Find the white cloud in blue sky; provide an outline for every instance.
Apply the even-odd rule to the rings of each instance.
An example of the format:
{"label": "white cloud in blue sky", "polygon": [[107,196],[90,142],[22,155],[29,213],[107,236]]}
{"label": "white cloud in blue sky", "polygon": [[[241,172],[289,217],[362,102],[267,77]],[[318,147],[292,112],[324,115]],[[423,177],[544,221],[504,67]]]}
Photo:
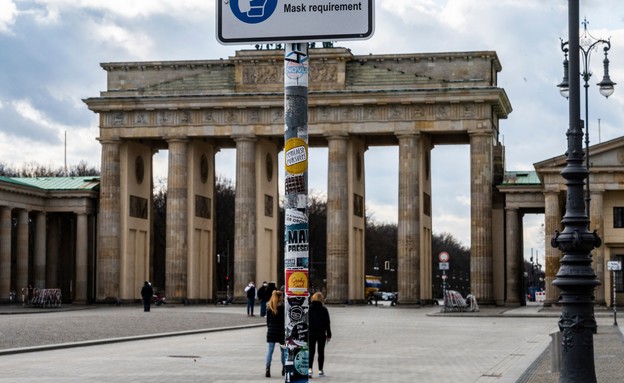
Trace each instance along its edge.
{"label": "white cloud in blue sky", "polygon": [[[68,136],[67,158],[70,164],[83,160],[99,165],[100,153],[96,115],[89,111],[81,100],[96,96],[106,88],[106,72],[100,68],[99,63],[120,61],[210,59],[233,56],[236,49],[247,49],[251,46],[231,47],[218,44],[215,37],[215,0],[0,0],[0,162],[18,164],[35,161],[62,167],[64,156],[64,133]],[[508,170],[531,170],[533,163],[565,153],[566,148],[567,104],[559,95],[556,86],[562,79],[562,57],[559,38],[567,39],[567,0],[376,0],[376,34],[369,40],[337,43],[351,49],[354,54],[446,52],[492,50],[497,52],[503,67],[498,85],[506,90],[513,107],[509,120],[501,120],[501,138],[506,146],[506,166]],[[601,120],[599,138],[603,141],[621,136],[624,117],[624,88],[624,8],[619,0],[581,0],[581,16],[590,19],[589,27],[595,36],[612,39],[611,60],[611,79],[619,83],[613,96],[606,100],[600,96],[595,85],[602,76],[600,51],[594,54],[590,92],[590,128],[593,143],[598,142],[597,119]],[[468,152],[468,146],[438,146],[432,151],[433,181],[433,216],[435,232],[450,232],[468,245],[470,236],[469,181]],[[366,154],[367,205],[378,221],[396,220],[397,186],[395,165],[398,161],[397,148],[371,148]],[[310,166],[311,188],[326,190],[326,150],[318,150],[318,160]],[[217,155],[221,169],[233,169],[233,151],[223,150]],[[158,156],[154,164],[162,169],[163,156]]]}

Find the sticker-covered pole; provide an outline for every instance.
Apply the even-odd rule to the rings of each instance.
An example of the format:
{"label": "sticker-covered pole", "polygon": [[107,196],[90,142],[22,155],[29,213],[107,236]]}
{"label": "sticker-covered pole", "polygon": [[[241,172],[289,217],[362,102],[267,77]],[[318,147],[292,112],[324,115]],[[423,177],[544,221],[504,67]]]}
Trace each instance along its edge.
{"label": "sticker-covered pole", "polygon": [[308,54],[307,43],[286,43],[285,48],[284,75],[285,91],[284,117],[285,121],[284,143],[285,159],[285,243],[284,255],[285,295],[285,339],[286,349],[285,382],[308,382],[308,315],[309,255],[307,202],[308,198],[308,129],[307,125],[308,81]]}

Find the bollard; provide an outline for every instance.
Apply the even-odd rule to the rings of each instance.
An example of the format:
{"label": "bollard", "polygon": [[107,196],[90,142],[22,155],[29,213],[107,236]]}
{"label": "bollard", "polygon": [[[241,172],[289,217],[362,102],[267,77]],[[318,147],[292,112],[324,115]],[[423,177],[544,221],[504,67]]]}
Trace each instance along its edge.
{"label": "bollard", "polygon": [[551,372],[559,372],[560,368],[561,352],[561,331],[554,331],[550,333],[551,339],[550,351],[551,355]]}

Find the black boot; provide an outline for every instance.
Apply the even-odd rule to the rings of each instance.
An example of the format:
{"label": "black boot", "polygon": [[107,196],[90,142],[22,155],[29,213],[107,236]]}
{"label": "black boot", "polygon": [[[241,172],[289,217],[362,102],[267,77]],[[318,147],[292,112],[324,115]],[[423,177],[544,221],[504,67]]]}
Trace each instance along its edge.
{"label": "black boot", "polygon": [[266,372],[265,377],[269,378],[271,377],[270,372],[270,367],[266,367]]}
{"label": "black boot", "polygon": [[282,367],[281,374],[283,376],[285,376],[285,369],[286,368]]}

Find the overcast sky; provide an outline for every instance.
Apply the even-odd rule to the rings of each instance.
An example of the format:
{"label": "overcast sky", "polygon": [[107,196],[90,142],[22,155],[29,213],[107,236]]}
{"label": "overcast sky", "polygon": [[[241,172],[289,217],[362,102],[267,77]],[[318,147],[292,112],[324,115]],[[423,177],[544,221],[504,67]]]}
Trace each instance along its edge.
{"label": "overcast sky", "polygon": [[[18,166],[32,161],[57,167],[64,163],[64,136],[67,131],[67,162],[72,165],[84,160],[99,167],[100,151],[97,116],[88,110],[82,99],[96,96],[106,88],[106,72],[99,67],[100,62],[156,60],[216,59],[233,56],[236,49],[247,49],[251,46],[222,46],[215,40],[215,0],[0,0],[0,162]],[[562,79],[562,56],[559,37],[567,39],[567,0],[376,0],[375,34],[370,40],[341,42],[336,45],[350,48],[354,54],[417,53],[493,50],[497,52],[503,67],[498,83],[508,94],[513,110],[508,119],[500,122],[502,138],[506,147],[506,170],[533,170],[533,163],[563,154],[566,148],[567,102],[559,94],[556,86]],[[620,83],[612,97],[603,99],[595,85],[602,78],[601,51],[593,53],[590,95],[590,131],[592,143],[620,137],[624,120],[624,74],[624,6],[621,0],[581,0],[581,19],[588,17],[590,32],[596,37],[613,39],[610,55],[612,80]],[[468,146],[438,146],[432,152],[434,233],[449,232],[466,244],[470,244],[470,230]],[[397,196],[397,148],[372,148],[366,153],[367,207],[377,222],[396,222]],[[311,152],[310,186],[321,193],[326,190],[326,149]],[[526,217],[525,256],[533,246],[543,259],[543,241],[538,234],[540,218]],[[232,179],[233,152],[223,151],[217,155],[218,172]],[[167,153],[158,155],[156,162],[161,174],[167,173],[162,163]]]}

